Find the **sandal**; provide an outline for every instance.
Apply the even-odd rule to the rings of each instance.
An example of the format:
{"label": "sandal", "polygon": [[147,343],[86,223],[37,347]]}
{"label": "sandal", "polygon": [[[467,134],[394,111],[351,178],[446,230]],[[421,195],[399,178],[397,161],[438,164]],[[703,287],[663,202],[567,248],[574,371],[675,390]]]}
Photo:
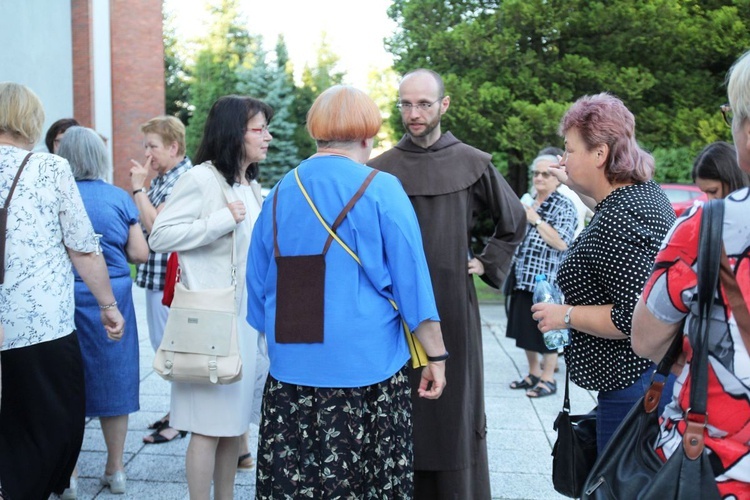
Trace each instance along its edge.
{"label": "sandal", "polygon": [[510,388],[515,390],[520,389],[530,389],[536,386],[539,382],[540,378],[531,374],[529,374],[521,380],[512,382],[509,386]]}
{"label": "sandal", "polygon": [[252,470],[255,465],[251,453],[249,453],[239,456],[237,468],[239,472],[244,472]]}
{"label": "sandal", "polygon": [[557,390],[555,381],[548,381],[540,380],[535,386],[526,393],[527,397],[532,398],[540,398],[548,396],[555,394]]}
{"label": "sandal", "polygon": [[[183,438],[187,435],[188,431],[176,431],[177,433],[170,438],[167,437],[162,433],[166,430],[173,429],[167,425],[160,428],[156,430],[148,436],[143,438],[143,442],[146,444],[160,444],[172,441],[178,437]],[[146,440],[150,437],[153,440]]]}
{"label": "sandal", "polygon": [[169,427],[169,419],[167,418],[163,418],[154,422],[148,426],[148,429],[153,430],[161,430],[162,428]]}

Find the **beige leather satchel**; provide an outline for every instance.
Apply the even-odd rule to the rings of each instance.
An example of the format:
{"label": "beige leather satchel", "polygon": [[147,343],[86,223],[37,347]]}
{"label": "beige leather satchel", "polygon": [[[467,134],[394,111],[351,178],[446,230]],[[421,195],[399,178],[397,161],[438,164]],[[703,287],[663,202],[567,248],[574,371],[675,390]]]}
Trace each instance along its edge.
{"label": "beige leather satchel", "polygon": [[210,289],[195,291],[188,290],[181,282],[175,285],[175,293],[162,340],[153,362],[154,369],[163,379],[180,382],[220,384],[230,384],[242,378],[242,362],[238,345],[237,316],[235,305],[235,286],[221,289]]}
{"label": "beige leather satchel", "polygon": [[[232,234],[231,267],[232,285],[226,288],[194,290],[190,290],[181,282],[176,283],[173,298],[161,343],[156,353],[153,363],[154,370],[163,378],[171,381],[206,384],[230,384],[242,379],[242,361],[238,343],[236,293],[235,231]],[[221,179],[214,168],[218,181],[227,200],[229,199]],[[180,272],[178,266],[178,280]]]}

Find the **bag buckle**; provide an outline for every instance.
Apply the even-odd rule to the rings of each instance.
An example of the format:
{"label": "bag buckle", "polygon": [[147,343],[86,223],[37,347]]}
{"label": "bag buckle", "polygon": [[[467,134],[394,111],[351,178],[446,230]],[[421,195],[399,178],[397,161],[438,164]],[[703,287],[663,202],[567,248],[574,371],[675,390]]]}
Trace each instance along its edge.
{"label": "bag buckle", "polygon": [[[692,460],[699,458],[703,452],[705,444],[704,435],[708,420],[707,414],[695,413],[692,414],[694,418],[691,418],[691,408],[688,408],[685,415],[686,429],[683,436],[683,447],[685,455]],[[702,416],[703,422],[699,421]]]}

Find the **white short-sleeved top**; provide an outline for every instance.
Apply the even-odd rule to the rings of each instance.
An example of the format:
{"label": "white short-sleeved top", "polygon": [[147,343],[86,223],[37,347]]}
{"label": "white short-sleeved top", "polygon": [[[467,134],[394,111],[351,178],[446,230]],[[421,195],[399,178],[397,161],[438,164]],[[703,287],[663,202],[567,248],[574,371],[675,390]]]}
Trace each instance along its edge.
{"label": "white short-sleeved top", "polygon": [[[5,340],[0,350],[24,347],[56,339],[69,334],[74,330],[74,279],[71,262],[65,248],[86,253],[95,251],[97,247],[94,231],[86,212],[68,162],[59,156],[45,153],[34,153],[24,168],[9,205],[6,234],[4,284],[0,285],[0,320],[5,330]],[[4,205],[14,178],[28,150],[0,144],[0,206]]]}

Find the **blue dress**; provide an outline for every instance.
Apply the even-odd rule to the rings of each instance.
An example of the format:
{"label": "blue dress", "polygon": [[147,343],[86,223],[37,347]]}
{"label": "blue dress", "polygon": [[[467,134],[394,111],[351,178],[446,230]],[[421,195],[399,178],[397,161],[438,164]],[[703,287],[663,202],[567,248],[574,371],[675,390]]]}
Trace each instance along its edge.
{"label": "blue dress", "polygon": [[138,210],[129,195],[123,190],[100,180],[82,180],[77,183],[85,207],[97,235],[101,235],[100,243],[107,266],[113,292],[119,308],[125,320],[125,332],[119,343],[109,339],[101,322],[98,303],[78,274],[75,272],[75,323],[84,363],[86,398],[86,415],[90,417],[103,417],[125,415],[139,410],[139,355],[137,326],[132,296],[132,281],[125,251],[130,228],[138,219]]}

